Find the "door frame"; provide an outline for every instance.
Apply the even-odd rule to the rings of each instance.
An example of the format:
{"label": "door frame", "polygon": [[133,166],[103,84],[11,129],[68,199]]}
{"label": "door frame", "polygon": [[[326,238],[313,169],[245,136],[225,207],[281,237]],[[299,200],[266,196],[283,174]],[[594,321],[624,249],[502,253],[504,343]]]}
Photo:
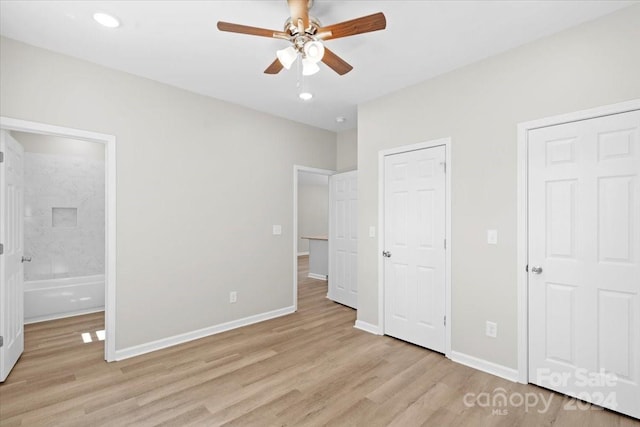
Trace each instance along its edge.
{"label": "door frame", "polygon": [[445,238],[447,243],[445,251],[445,315],[447,320],[445,326],[445,356],[451,359],[451,253],[452,243],[451,232],[452,228],[451,219],[451,196],[452,192],[451,181],[452,172],[451,137],[446,137],[438,139],[382,150],[378,154],[378,276],[378,333],[383,336],[385,332],[384,321],[384,263],[381,256],[384,247],[384,237],[385,233],[384,224],[384,217],[385,157],[397,154],[440,146],[444,146],[446,155],[445,192]]}
{"label": "door frame", "polygon": [[5,117],[0,117],[0,128],[9,131],[16,131],[70,138],[105,144],[105,290],[105,330],[104,355],[105,361],[115,361],[116,326],[116,183],[116,136],[88,131]]}
{"label": "door frame", "polygon": [[[293,240],[293,303],[294,311],[298,311],[298,259],[297,244],[299,239],[298,230],[298,173],[303,172],[312,173],[321,175],[330,176],[336,173],[336,171],[332,170],[316,168],[298,165],[293,165],[293,228],[292,232]],[[326,191],[330,191],[328,187]]]}
{"label": "door frame", "polygon": [[528,342],[529,336],[528,313],[528,274],[526,270],[528,262],[528,156],[528,133],[533,130],[546,127],[622,113],[640,109],[640,98],[629,101],[558,115],[517,124],[517,314],[517,329],[518,339],[517,343],[518,355],[517,378],[518,382],[525,384],[529,383],[528,368],[528,361],[529,349]]}

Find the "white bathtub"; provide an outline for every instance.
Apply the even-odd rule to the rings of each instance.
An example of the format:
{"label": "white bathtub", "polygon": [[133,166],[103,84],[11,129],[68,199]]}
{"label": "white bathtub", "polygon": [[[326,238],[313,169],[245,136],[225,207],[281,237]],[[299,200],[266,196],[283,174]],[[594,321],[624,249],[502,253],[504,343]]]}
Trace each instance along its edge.
{"label": "white bathtub", "polygon": [[89,276],[32,281],[24,281],[24,317],[25,324],[95,312],[104,310],[105,284],[105,279],[104,275]]}

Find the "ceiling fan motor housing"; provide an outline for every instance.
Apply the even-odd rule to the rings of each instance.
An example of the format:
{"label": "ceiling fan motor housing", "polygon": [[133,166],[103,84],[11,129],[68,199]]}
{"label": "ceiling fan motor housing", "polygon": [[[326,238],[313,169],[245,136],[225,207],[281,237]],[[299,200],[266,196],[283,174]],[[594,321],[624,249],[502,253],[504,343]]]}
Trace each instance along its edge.
{"label": "ceiling fan motor housing", "polygon": [[289,40],[297,51],[304,57],[313,60],[313,62],[318,62],[321,60],[324,53],[324,47],[315,35],[321,27],[321,24],[319,20],[310,16],[309,19],[309,25],[301,35],[298,25],[295,25],[292,18],[288,18],[284,26],[284,32],[290,34],[290,38]]}
{"label": "ceiling fan motor housing", "polygon": [[[309,19],[309,23],[308,27],[304,31],[304,35],[312,36],[316,34],[318,30],[321,26],[321,24],[319,20],[315,18],[310,16]],[[299,32],[300,32],[297,23],[295,23],[291,17],[285,21],[284,28],[284,32],[290,34],[293,38],[293,36],[300,35]]]}

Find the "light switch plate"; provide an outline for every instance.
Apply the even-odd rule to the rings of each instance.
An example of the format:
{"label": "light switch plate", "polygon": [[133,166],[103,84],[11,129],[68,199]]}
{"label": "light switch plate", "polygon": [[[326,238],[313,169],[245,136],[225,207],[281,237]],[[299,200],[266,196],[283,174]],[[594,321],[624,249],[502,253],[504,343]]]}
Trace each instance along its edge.
{"label": "light switch plate", "polygon": [[487,230],[487,243],[489,244],[493,244],[493,245],[497,244],[497,238],[498,240],[497,234],[497,230]]}
{"label": "light switch plate", "polygon": [[497,336],[497,323],[489,321],[486,321],[486,335],[489,337],[496,338]]}
{"label": "light switch plate", "polygon": [[281,225],[273,225],[273,235],[281,235],[282,233],[282,229]]}
{"label": "light switch plate", "polygon": [[376,231],[375,226],[370,226],[369,229],[369,236],[370,238],[374,238],[376,234]]}

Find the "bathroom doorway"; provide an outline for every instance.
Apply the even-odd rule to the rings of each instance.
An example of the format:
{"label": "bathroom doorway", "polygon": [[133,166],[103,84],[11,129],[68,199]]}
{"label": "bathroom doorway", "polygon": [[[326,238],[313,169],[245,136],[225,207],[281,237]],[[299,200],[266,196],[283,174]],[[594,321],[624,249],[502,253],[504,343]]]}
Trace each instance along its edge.
{"label": "bathroom doorway", "polygon": [[[79,336],[86,343],[104,342],[104,357],[108,362],[115,359],[115,137],[96,133],[7,118],[0,118],[0,128],[4,136],[8,135],[20,144],[23,149],[24,185],[21,236],[24,242],[20,247],[21,266],[24,290],[24,311],[1,307],[8,312],[21,312],[17,330],[24,331],[24,324],[79,315],[92,316],[92,324],[96,324],[95,317],[104,317],[102,329],[83,331]],[[3,278],[2,291],[9,287]]]}
{"label": "bathroom doorway", "polygon": [[[104,311],[105,267],[105,146],[99,143],[55,136],[14,131],[9,133],[23,148],[23,170],[24,194],[23,198],[24,228],[23,282],[24,292],[24,323],[28,324]],[[85,342],[104,341],[104,330],[88,332],[84,337]]]}

